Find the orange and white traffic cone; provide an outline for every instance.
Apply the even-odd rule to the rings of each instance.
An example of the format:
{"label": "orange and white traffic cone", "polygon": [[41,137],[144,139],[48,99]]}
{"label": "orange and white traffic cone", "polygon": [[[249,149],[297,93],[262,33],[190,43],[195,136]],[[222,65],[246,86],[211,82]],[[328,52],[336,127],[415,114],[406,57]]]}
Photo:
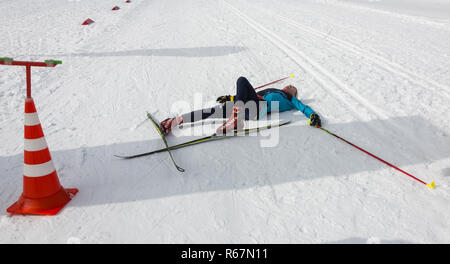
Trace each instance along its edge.
{"label": "orange and white traffic cone", "polygon": [[25,135],[24,151],[23,188],[23,192],[19,200],[8,208],[7,212],[15,214],[55,215],[65,206],[78,191],[78,189],[64,189],[60,184],[57,173],[50,154],[38,116],[34,102],[32,98],[28,97],[25,102],[24,137]]}

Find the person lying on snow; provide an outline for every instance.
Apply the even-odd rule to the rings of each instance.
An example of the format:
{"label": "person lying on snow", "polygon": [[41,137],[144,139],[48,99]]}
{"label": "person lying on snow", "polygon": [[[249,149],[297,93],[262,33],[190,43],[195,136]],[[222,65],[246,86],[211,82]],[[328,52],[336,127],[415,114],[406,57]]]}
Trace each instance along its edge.
{"label": "person lying on snow", "polygon": [[290,84],[282,89],[271,88],[256,92],[248,80],[244,76],[237,79],[237,91],[235,96],[227,95],[218,97],[217,102],[222,104],[212,107],[195,111],[171,118],[166,119],[160,123],[161,130],[165,135],[169,134],[172,128],[181,124],[194,122],[209,118],[225,118],[229,117],[225,123],[216,130],[225,134],[226,131],[241,129],[244,125],[244,120],[259,120],[267,113],[271,112],[272,102],[278,102],[278,111],[281,112],[296,109],[303,113],[307,117],[311,126],[321,127],[321,121],[319,115],[313,111],[310,107],[302,103],[297,97],[298,93],[296,88]]}

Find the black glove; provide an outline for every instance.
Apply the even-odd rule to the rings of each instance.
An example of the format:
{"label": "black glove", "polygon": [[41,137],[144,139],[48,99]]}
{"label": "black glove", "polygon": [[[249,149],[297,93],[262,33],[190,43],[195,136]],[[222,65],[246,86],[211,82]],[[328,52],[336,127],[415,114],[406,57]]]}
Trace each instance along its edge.
{"label": "black glove", "polygon": [[312,115],[311,113],[309,124],[310,122],[310,126],[321,127],[321,122],[320,118],[318,114],[313,113]]}
{"label": "black glove", "polygon": [[223,96],[219,96],[216,100],[217,103],[224,103],[228,101],[234,101],[234,96],[229,95],[225,95]]}

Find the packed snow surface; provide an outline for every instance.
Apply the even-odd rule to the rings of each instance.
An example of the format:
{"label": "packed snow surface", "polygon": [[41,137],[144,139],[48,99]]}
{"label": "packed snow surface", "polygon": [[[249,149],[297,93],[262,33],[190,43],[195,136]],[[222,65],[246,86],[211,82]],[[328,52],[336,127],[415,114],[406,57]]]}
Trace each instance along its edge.
{"label": "packed snow surface", "polygon": [[[64,63],[54,68],[32,68],[32,93],[61,183],[66,188],[79,188],[79,193],[58,215],[49,217],[6,214],[6,210],[22,193],[24,99],[26,90],[25,71],[22,67],[0,66],[0,243],[370,243],[450,243],[450,2],[441,0],[349,1],[239,0],[135,0],[128,4],[118,1],[2,0],[0,4],[0,56],[23,60],[61,59]],[[308,126],[306,116],[290,110],[272,118],[293,121],[290,125],[280,128],[277,142],[272,147],[262,146],[269,134],[223,140],[173,151],[174,158],[186,173],[176,171],[167,153],[131,160],[118,160],[113,154],[133,154],[163,147],[162,140],[144,114],[148,111],[161,119],[212,104],[217,96],[234,93],[236,78],[246,76],[255,87],[292,74],[296,77],[272,86],[278,89],[289,83],[299,88],[299,98],[320,114],[325,128],[375,154],[428,183],[435,179],[437,186],[433,190],[320,130]],[[167,139],[171,145],[200,137],[202,133],[188,134],[193,130],[185,126]],[[88,26],[80,25],[88,17],[96,22]],[[116,4],[121,10],[111,11]]]}

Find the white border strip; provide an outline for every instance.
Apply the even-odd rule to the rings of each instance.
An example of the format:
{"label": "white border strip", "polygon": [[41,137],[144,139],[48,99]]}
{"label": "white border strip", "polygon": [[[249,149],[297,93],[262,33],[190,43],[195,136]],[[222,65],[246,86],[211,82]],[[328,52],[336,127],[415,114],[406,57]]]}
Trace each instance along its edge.
{"label": "white border strip", "polygon": [[34,126],[40,124],[40,121],[37,112],[33,112],[35,113],[25,113],[24,124],[26,126]]}
{"label": "white border strip", "polygon": [[40,138],[36,139],[25,139],[24,142],[24,150],[29,151],[38,151],[46,149],[48,146],[44,136]]}
{"label": "white border strip", "polygon": [[31,177],[39,177],[47,175],[55,171],[55,168],[52,160],[49,161],[41,164],[35,165],[24,164],[23,173],[24,176]]}

